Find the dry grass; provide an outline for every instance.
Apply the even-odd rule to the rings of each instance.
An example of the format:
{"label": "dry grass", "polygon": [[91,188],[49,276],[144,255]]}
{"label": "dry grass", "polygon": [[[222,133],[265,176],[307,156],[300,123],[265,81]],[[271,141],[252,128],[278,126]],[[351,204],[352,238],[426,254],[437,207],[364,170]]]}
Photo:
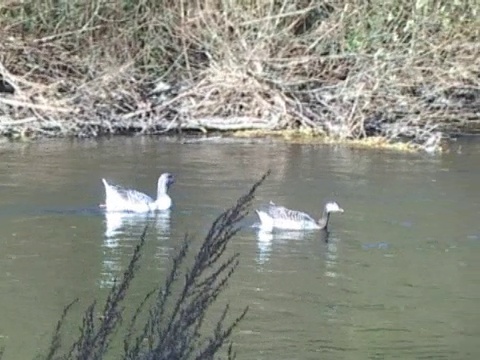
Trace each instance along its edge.
{"label": "dry grass", "polygon": [[[390,141],[406,137],[420,146],[437,130],[451,132],[479,130],[480,126],[480,18],[476,1],[369,1],[344,0],[339,2],[236,0],[159,1],[103,0],[57,2],[52,0],[40,2],[11,0],[0,5],[0,54],[0,72],[17,90],[14,98],[0,97],[0,129],[3,134],[23,131],[29,134],[89,136],[129,132],[158,133],[174,130],[197,130],[204,131],[250,129],[269,130],[307,128],[334,139],[363,139],[378,135]],[[154,91],[159,84],[164,89]]]}

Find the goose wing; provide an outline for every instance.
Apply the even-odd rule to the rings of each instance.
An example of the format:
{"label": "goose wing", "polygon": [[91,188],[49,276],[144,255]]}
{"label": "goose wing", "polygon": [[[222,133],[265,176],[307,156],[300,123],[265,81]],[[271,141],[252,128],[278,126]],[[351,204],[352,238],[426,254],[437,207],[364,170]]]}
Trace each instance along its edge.
{"label": "goose wing", "polygon": [[153,203],[154,201],[151,197],[143,193],[136,190],[124,188],[124,187],[117,185],[109,185],[111,189],[115,192],[125,201],[131,203]]}
{"label": "goose wing", "polygon": [[280,220],[287,220],[297,222],[315,222],[315,220],[309,215],[303,212],[289,209],[285,207],[277,205],[271,201],[268,208],[268,213],[273,219]]}

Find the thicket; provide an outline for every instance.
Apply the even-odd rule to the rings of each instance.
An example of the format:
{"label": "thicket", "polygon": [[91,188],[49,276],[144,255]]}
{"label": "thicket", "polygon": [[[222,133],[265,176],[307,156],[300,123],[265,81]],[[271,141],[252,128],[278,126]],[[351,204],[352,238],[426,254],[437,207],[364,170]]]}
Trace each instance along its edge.
{"label": "thicket", "polygon": [[0,96],[0,134],[19,133],[25,135],[66,136],[94,136],[107,133],[157,133],[186,130],[288,129],[302,127],[331,137],[360,139],[376,135],[391,140],[407,138],[422,144],[437,131],[452,133],[478,130],[480,107],[480,8],[477,0],[374,0],[370,1],[266,0],[5,0],[0,3],[0,73],[16,90],[15,96]]}

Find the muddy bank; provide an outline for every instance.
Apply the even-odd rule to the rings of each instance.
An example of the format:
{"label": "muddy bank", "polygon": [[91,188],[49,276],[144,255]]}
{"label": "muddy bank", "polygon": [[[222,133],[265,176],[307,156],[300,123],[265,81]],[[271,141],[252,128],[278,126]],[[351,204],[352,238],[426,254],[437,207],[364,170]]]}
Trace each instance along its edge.
{"label": "muddy bank", "polygon": [[[200,97],[199,84],[188,86],[169,86],[162,82],[164,89],[160,91],[151,90],[146,84],[140,93],[118,94],[112,89],[110,98],[103,103],[90,100],[84,101],[79,94],[70,99],[71,103],[59,105],[47,102],[27,100],[17,94],[7,93],[0,94],[0,135],[21,140],[43,137],[94,137],[107,135],[158,134],[186,133],[193,134],[221,133],[225,135],[248,137],[274,136],[292,140],[303,138],[309,141],[314,138],[328,142],[343,142],[350,141],[356,144],[362,143],[366,146],[407,149],[406,144],[414,144],[411,149],[437,146],[440,140],[463,134],[480,134],[480,91],[466,91],[451,95],[441,94],[427,98],[418,97],[417,100],[424,108],[423,114],[436,109],[438,118],[434,121],[422,121],[422,116],[418,115],[419,121],[407,120],[413,115],[407,111],[394,111],[394,115],[381,112],[363,120],[354,137],[345,124],[341,125],[335,124],[317,113],[312,113],[310,109],[319,106],[318,98],[321,88],[312,89],[303,96],[307,97],[301,108],[294,106],[289,109],[293,114],[275,114],[275,108],[265,106],[265,114],[249,114],[241,116],[208,116],[193,118],[189,114],[190,106],[200,106],[206,95],[197,104],[191,99]],[[237,97],[241,98],[245,96],[239,88]],[[283,93],[283,97],[296,96],[292,93]],[[307,99],[316,93],[315,101]],[[241,101],[246,108],[250,102]],[[235,107],[235,100],[227,103]],[[222,102],[218,101],[216,106],[222,106]],[[286,109],[286,105],[282,103],[282,108]]]}

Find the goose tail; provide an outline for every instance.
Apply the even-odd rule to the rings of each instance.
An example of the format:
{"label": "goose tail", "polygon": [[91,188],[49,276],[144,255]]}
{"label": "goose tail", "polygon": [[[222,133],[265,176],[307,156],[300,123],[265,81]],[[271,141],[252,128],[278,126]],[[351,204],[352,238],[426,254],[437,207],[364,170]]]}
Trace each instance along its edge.
{"label": "goose tail", "polygon": [[260,228],[261,228],[268,231],[269,230],[271,231],[273,228],[273,220],[268,214],[264,212],[259,210],[255,210],[260,220]]}

